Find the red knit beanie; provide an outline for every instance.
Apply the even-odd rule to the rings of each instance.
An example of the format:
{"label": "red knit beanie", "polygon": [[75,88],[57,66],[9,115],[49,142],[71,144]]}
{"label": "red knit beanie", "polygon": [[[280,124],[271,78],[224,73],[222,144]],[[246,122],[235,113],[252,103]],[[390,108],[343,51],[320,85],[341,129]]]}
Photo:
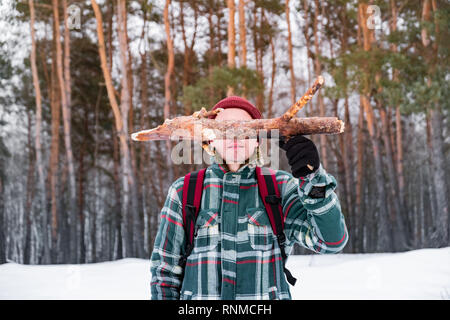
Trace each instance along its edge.
{"label": "red knit beanie", "polygon": [[[228,97],[223,99],[218,102],[211,110],[214,110],[218,108],[240,108],[244,110],[250,114],[253,119],[260,119],[263,117],[262,116],[258,108],[257,108],[251,103],[247,100],[241,97],[237,96],[230,96]],[[217,116],[216,115],[212,115],[208,118],[213,119]]]}

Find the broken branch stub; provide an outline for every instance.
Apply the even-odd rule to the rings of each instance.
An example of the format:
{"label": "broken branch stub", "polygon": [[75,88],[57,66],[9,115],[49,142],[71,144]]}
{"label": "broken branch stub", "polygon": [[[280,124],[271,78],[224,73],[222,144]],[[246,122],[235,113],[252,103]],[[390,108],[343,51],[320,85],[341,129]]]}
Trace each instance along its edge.
{"label": "broken branch stub", "polygon": [[287,112],[281,116],[282,121],[288,122],[289,121],[311,100],[315,94],[322,86],[324,82],[323,76],[319,76],[315,81],[314,83],[302,97],[293,105],[289,108]]}
{"label": "broken branch stub", "polygon": [[298,112],[302,108],[308,103],[324,83],[323,79],[320,75],[311,87],[296,103],[289,108],[287,112],[278,118],[268,119],[257,119],[244,121],[228,120],[217,120],[207,118],[211,115],[216,115],[224,109],[220,108],[212,111],[208,111],[204,108],[190,116],[182,116],[171,119],[166,119],[164,123],[153,129],[140,131],[132,134],[132,139],[136,141],[163,140],[177,140],[184,139],[202,141],[207,141],[217,139],[228,139],[235,138],[240,139],[256,137],[265,131],[265,136],[269,138],[273,136],[274,131],[278,131],[276,137],[281,136],[288,137],[300,134],[304,135],[317,134],[338,134],[344,132],[344,122],[335,117],[316,117],[302,118],[294,117]]}

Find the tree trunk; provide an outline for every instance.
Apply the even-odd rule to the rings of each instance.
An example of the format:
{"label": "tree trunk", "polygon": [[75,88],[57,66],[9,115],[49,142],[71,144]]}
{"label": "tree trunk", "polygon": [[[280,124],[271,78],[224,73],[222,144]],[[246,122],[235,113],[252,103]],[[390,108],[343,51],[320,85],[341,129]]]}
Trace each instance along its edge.
{"label": "tree trunk", "polygon": [[265,77],[263,60],[263,56],[264,52],[263,51],[264,47],[263,30],[264,8],[262,7],[260,8],[259,27],[259,35],[257,41],[257,52],[258,52],[257,56],[259,60],[258,66],[260,68],[256,70],[258,74],[259,86],[262,89],[258,91],[256,98],[256,104],[263,115],[265,111],[264,81]]}
{"label": "tree trunk", "polygon": [[[28,160],[28,170],[26,184],[26,199],[24,216],[25,230],[25,239],[23,256],[23,260],[24,264],[30,264],[31,258],[31,232],[32,216],[34,212],[33,204],[34,194],[36,164],[32,142],[32,120],[31,109],[27,109],[27,138]],[[0,199],[0,215],[3,215],[2,208],[2,204]],[[3,172],[3,169],[0,165],[0,180]],[[1,181],[0,183],[0,193],[1,193]],[[0,194],[0,198],[3,195]]]}
{"label": "tree trunk", "polygon": [[[152,172],[147,170],[151,164],[148,160],[148,151],[145,145],[141,145],[140,148],[139,175],[137,175],[139,191],[138,193],[140,196],[139,203],[142,210],[144,222],[143,229],[144,227],[144,251],[147,253],[151,249],[148,246],[148,222],[147,201],[148,179],[146,179],[146,172]],[[148,113],[149,109],[148,102],[148,97],[147,56],[147,51],[145,48],[144,52],[140,54],[141,58],[140,78],[141,88],[140,94],[141,106],[140,126],[142,127],[148,120]],[[141,35],[141,41],[143,41],[147,35],[147,12],[143,11],[144,19],[144,23]],[[185,6],[181,3],[180,3],[181,7]],[[183,12],[181,12],[181,17],[183,17]],[[185,65],[183,70],[187,70]]]}
{"label": "tree trunk", "polygon": [[[348,155],[346,147],[345,134],[341,134],[337,136],[338,140],[339,146],[334,148],[337,165],[337,169],[339,177],[340,182],[343,187],[339,192],[339,197],[344,199],[343,203],[345,204],[344,211],[348,213],[347,216],[349,220],[349,224],[355,228],[354,219],[353,215],[351,213],[351,208],[353,204],[349,200],[348,196],[350,193],[348,187],[347,176],[348,178],[346,171],[348,167],[347,162]],[[338,109],[339,99],[333,99],[333,105],[334,111],[336,118],[338,115]],[[353,253],[354,249],[354,243],[355,237],[353,240],[349,242],[347,250]]]}
{"label": "tree trunk", "polygon": [[[58,185],[59,172],[59,143],[60,137],[59,137],[61,105],[60,95],[61,95],[60,85],[57,78],[56,45],[56,40],[54,36],[52,43],[52,58],[50,82],[50,104],[52,121],[51,126],[51,140],[50,159],[48,175],[48,180],[50,192],[51,216],[51,229],[52,251],[52,260],[55,260],[54,256],[59,250],[55,247],[57,242],[58,218],[58,207],[60,196]],[[55,24],[53,24],[53,30],[55,34]]]}
{"label": "tree trunk", "polygon": [[[322,67],[319,58],[321,54],[321,41],[319,41],[318,22],[319,24],[319,1],[315,0],[314,25],[313,23],[314,35],[315,58],[314,67],[316,75],[322,74]],[[326,168],[328,167],[327,144],[326,136],[322,135],[320,137],[320,156],[323,167]],[[324,117],[326,112],[325,111],[325,107],[323,97],[319,91],[317,98],[319,109],[319,116]]]}
{"label": "tree trunk", "polygon": [[271,57],[272,63],[271,78],[269,96],[268,110],[268,114],[267,117],[271,119],[274,115],[273,110],[273,98],[274,84],[276,73],[276,69],[277,65],[276,62],[275,47],[272,35],[270,37]]}
{"label": "tree trunk", "polygon": [[[135,180],[136,182],[132,167],[132,156],[129,144],[129,136],[128,119],[131,102],[131,86],[129,74],[129,68],[130,60],[128,48],[126,24],[126,4],[125,0],[117,0],[118,15],[118,33],[120,52],[121,90],[121,101],[120,106],[122,118],[122,129],[119,134],[121,137],[121,152],[122,170],[123,174],[122,179],[123,194],[122,211],[124,215],[125,226],[127,233],[126,241],[127,256],[132,256],[143,257],[143,247],[142,234],[140,230],[141,225],[139,217],[137,194]],[[131,210],[131,216],[129,216],[129,210]],[[131,219],[131,226],[128,224]]]}
{"label": "tree trunk", "polygon": [[3,161],[1,164],[0,162],[0,265],[5,263],[7,262],[7,258],[6,237],[5,214],[5,207],[4,202],[5,204],[4,195],[4,181],[3,174],[2,174],[4,169],[3,165]]}
{"label": "tree trunk", "polygon": [[443,128],[443,116],[440,107],[436,107],[430,110],[431,119],[432,141],[433,166],[432,171],[432,176],[436,197],[436,219],[435,223],[437,235],[437,238],[441,247],[448,245],[448,225],[449,221],[448,210],[448,198],[445,168],[444,143],[442,136]]}
{"label": "tree trunk", "polygon": [[36,46],[34,24],[35,19],[34,2],[33,0],[29,0],[30,16],[30,25],[32,45],[30,61],[31,61],[31,66],[33,78],[33,83],[35,92],[36,114],[36,131],[35,138],[36,160],[36,165],[38,173],[38,181],[40,200],[40,208],[42,219],[42,226],[43,233],[42,237],[43,247],[42,263],[49,264],[51,260],[49,243],[47,234],[48,216],[46,202],[46,193],[42,150],[41,137],[42,115],[42,101],[37,68],[36,59]]}
{"label": "tree trunk", "polygon": [[[171,3],[171,0],[166,0],[164,11],[164,19],[166,38],[168,61],[167,70],[165,76],[165,92],[164,115],[164,119],[169,119],[171,110],[172,102],[171,79],[173,75],[174,69],[174,52],[173,41],[171,35],[170,25],[169,18],[169,7]],[[172,149],[172,145],[169,139],[166,143],[167,150],[166,160],[168,171],[168,180],[173,181],[174,177],[172,167],[171,155]]]}
{"label": "tree trunk", "polygon": [[[246,21],[245,12],[245,0],[239,0],[238,8],[239,16],[239,48],[240,46],[239,55],[239,67],[247,67],[247,57],[246,34],[246,28],[245,19]],[[242,97],[246,98],[247,94],[247,91],[245,85],[243,87],[243,92]]]}
{"label": "tree trunk", "polygon": [[[68,105],[67,88],[70,84],[66,84],[64,77],[63,55],[61,45],[61,40],[59,18],[59,7],[58,0],[52,0],[53,8],[53,14],[55,26],[56,56],[57,73],[60,90],[60,94],[63,117],[64,131],[64,138],[68,169],[69,176],[70,204],[70,213],[71,221],[69,225],[71,226],[71,233],[74,237],[76,233],[76,227],[75,218],[77,213],[76,204],[76,184],[75,171],[71,139],[71,115],[70,106]],[[75,264],[76,260],[75,255],[71,255],[71,262]],[[66,77],[70,72],[70,70],[66,70]],[[66,43],[68,43],[70,39],[66,39]],[[70,57],[66,58],[70,60]]]}
{"label": "tree trunk", "polygon": [[[67,8],[67,0],[63,0],[64,29],[64,74],[65,90],[67,102],[68,112],[70,116],[71,112],[71,91],[72,83],[71,79],[70,58],[71,50],[70,43],[70,39],[69,20]],[[69,226],[69,235],[64,235],[64,239],[68,239],[68,243],[64,243],[65,248],[68,244],[69,253],[69,257],[68,261],[77,262],[76,250],[78,241],[77,238],[77,224],[74,222],[77,221],[76,216],[76,208],[72,212],[73,215],[66,219],[64,224]],[[70,213],[64,213],[69,215]],[[69,119],[71,118],[69,115]]]}
{"label": "tree trunk", "polygon": [[221,27],[222,23],[221,19],[222,11],[221,7],[219,7],[217,13],[216,11],[217,21],[216,27],[217,29],[216,33],[217,41],[216,39],[217,51],[217,55],[218,59],[217,62],[217,66],[222,67],[223,62],[222,57],[222,44]]}
{"label": "tree trunk", "polygon": [[106,49],[107,51],[107,58],[108,56],[107,63],[109,72],[111,73],[111,67],[113,64],[113,48],[112,44],[113,32],[113,26],[114,6],[114,0],[108,0],[107,13],[107,18],[108,22],[107,29],[107,45],[108,45]]}
{"label": "tree trunk", "polygon": [[[189,45],[187,40],[185,27],[184,16],[184,0],[180,4],[180,21],[182,33],[182,37],[184,45],[184,51],[183,74],[182,80],[184,88],[192,83],[192,66],[193,56],[195,55],[194,48],[197,31],[198,23],[198,10],[197,5],[194,4],[194,20],[195,18],[194,27],[194,33],[190,45]],[[193,112],[191,104],[186,103],[184,106],[184,111],[185,115],[189,115]]]}
{"label": "tree trunk", "polygon": [[157,159],[157,167],[159,186],[157,195],[158,194],[159,195],[158,199],[159,199],[158,203],[158,207],[162,209],[163,205],[164,205],[165,197],[163,190],[165,190],[164,187],[164,177],[163,173],[168,171],[167,170],[164,166],[162,150],[161,146],[162,144],[161,142],[157,144],[157,149],[156,153]]}
{"label": "tree trunk", "polygon": [[209,35],[209,41],[208,70],[208,74],[211,74],[212,69],[214,65],[213,61],[214,59],[215,46],[214,43],[215,36],[214,29],[214,25],[212,19],[213,15],[213,11],[211,6],[208,10],[208,14],[207,16],[208,20],[209,32],[208,37]]}
{"label": "tree trunk", "polygon": [[427,226],[428,224],[427,233],[431,233],[431,237],[428,240],[428,244],[434,247],[438,246],[439,240],[436,233],[434,231],[434,227],[437,223],[438,217],[436,199],[436,195],[435,186],[433,182],[432,184],[434,170],[432,169],[435,167],[434,162],[433,150],[432,139],[432,128],[431,113],[429,108],[427,105],[426,110],[426,138],[428,154],[427,159],[427,163],[428,165],[426,169],[427,183],[429,197],[428,201],[430,210],[429,209],[430,214],[426,216]]}
{"label": "tree trunk", "polygon": [[[98,38],[99,54],[101,62],[102,71],[105,79],[105,83],[107,90],[108,96],[113,112],[115,120],[116,129],[118,134],[122,131],[122,120],[120,110],[115,96],[115,92],[112,81],[110,70],[107,63],[104,38],[103,27],[103,22],[101,13],[98,5],[95,0],[91,0],[91,4],[93,8],[95,15],[97,23],[97,34]],[[112,50],[112,48],[109,49]]]}
{"label": "tree trunk", "polygon": [[[260,39],[262,36],[258,30],[258,20],[260,21],[260,25],[259,29],[261,29],[261,18],[258,18],[258,7],[256,2],[253,8],[253,20],[252,31],[254,51],[255,63],[255,70],[258,76],[258,81],[262,87],[264,81],[264,77],[262,69],[261,48],[261,43]],[[255,106],[263,113],[264,109],[264,92],[259,92],[256,96]]]}
{"label": "tree trunk", "polygon": [[[151,164],[147,160],[148,155],[148,151],[145,145],[142,145],[140,149],[140,159],[139,163],[140,167],[139,170],[140,174],[137,176],[139,185],[141,189],[139,194],[141,195],[140,203],[142,208],[144,220],[144,246],[145,244],[147,253],[149,249],[148,244],[148,223],[145,223],[148,219],[147,212],[147,201],[148,179],[145,178],[147,174],[142,174],[147,172],[147,167]],[[146,50],[141,56],[141,72],[140,76],[141,82],[141,104],[142,106],[140,122],[141,128],[147,121],[148,108],[148,104],[147,69],[147,55]]]}
{"label": "tree trunk", "polygon": [[246,67],[247,65],[247,51],[246,40],[245,9],[245,0],[239,0],[239,5],[238,9],[239,13],[239,42],[240,46],[239,57],[239,66],[242,67]]}
{"label": "tree trunk", "polygon": [[65,90],[66,94],[67,104],[70,110],[71,104],[71,83],[70,62],[70,55],[71,51],[70,46],[70,39],[69,20],[67,8],[67,0],[63,0],[63,6],[64,28],[64,70]]}
{"label": "tree trunk", "polygon": [[[361,101],[366,117],[369,134],[371,141],[375,167],[376,188],[378,193],[377,202],[377,221],[378,225],[377,232],[377,251],[383,251],[392,249],[391,244],[395,244],[393,241],[393,232],[392,227],[389,223],[388,219],[387,198],[384,186],[383,168],[379,142],[379,133],[376,126],[376,121],[373,109],[370,103],[370,93],[369,80],[366,76],[364,83],[363,91],[361,95]],[[361,2],[358,7],[359,13],[359,25],[362,30],[363,38],[363,47],[364,51],[370,51],[374,38],[373,30],[368,28],[367,23],[367,4]]]}
{"label": "tree trunk", "polygon": [[[403,165],[403,148],[402,127],[401,114],[399,105],[397,104],[395,107],[395,116],[396,132],[395,130],[396,150],[395,157],[396,173],[398,181],[399,196],[402,206],[406,211],[406,207],[405,195],[404,191],[405,185]],[[390,3],[392,16],[391,27],[392,32],[397,32],[397,26],[398,10],[395,1],[391,0]],[[396,69],[393,70],[392,80],[397,83],[398,77],[399,71]],[[398,47],[396,43],[392,43],[391,48],[391,52],[398,53]]]}
{"label": "tree trunk", "polygon": [[[116,197],[116,204],[114,208],[112,223],[112,229],[115,230],[114,237],[114,252],[113,259],[121,259],[124,257],[123,250],[123,243],[121,227],[123,218],[122,217],[121,209],[122,207],[122,194],[120,186],[121,185],[120,178],[120,150],[119,144],[117,139],[113,139],[113,169],[114,189],[114,193]],[[113,126],[113,136],[117,136],[117,131]]]}
{"label": "tree trunk", "polygon": [[[94,140],[95,142],[94,147],[93,162],[92,166],[94,169],[94,193],[95,197],[94,202],[94,211],[92,243],[92,252],[93,262],[105,261],[105,256],[103,250],[102,235],[107,233],[105,229],[111,228],[111,224],[106,224],[106,221],[103,221],[103,217],[101,208],[100,203],[100,176],[98,168],[97,170],[97,165],[99,150],[99,109],[102,95],[103,91],[103,87],[99,87],[99,91],[97,96],[97,100],[95,105],[94,116],[95,125],[94,136]],[[114,212],[113,212],[110,220],[114,220]],[[112,139],[115,141],[117,139]]]}
{"label": "tree trunk", "polygon": [[[442,136],[443,130],[443,112],[440,105],[435,102],[431,102],[429,113],[430,111],[431,130],[430,128],[432,151],[432,176],[436,200],[436,207],[435,226],[436,232],[433,236],[439,246],[445,246],[449,244],[450,239],[449,235],[450,231],[449,221],[448,200],[445,164],[444,141]],[[437,1],[433,0],[424,1],[422,13],[422,20],[431,22],[432,15],[434,20],[435,35],[433,41],[433,45],[429,47],[431,40],[427,35],[426,27],[422,29],[422,41],[423,45],[427,51],[427,61],[429,74],[427,78],[428,86],[431,86],[432,76],[437,72],[438,64],[438,47],[440,35],[439,23],[437,16]],[[433,15],[431,13],[431,7],[433,11]]]}
{"label": "tree trunk", "polygon": [[[344,120],[346,128],[344,134],[344,148],[345,152],[344,163],[347,187],[347,194],[345,195],[348,206],[348,211],[351,218],[350,221],[353,222],[355,235],[356,240],[360,231],[357,222],[360,217],[355,214],[355,207],[353,201],[355,193],[354,170],[354,160],[353,129],[350,117],[348,90],[347,84],[344,89]],[[343,31],[342,40],[342,53],[347,54],[349,38],[347,17],[345,11],[343,11],[342,16]],[[345,83],[347,83],[347,69],[344,70]],[[354,245],[356,245],[356,241],[354,241]]]}
{"label": "tree trunk", "polygon": [[[80,225],[80,231],[79,235],[80,239],[80,257],[79,259],[80,263],[88,263],[93,261],[89,259],[88,249],[88,245],[86,242],[87,237],[85,233],[89,234],[89,230],[85,230],[86,222],[87,218],[90,226],[90,217],[86,217],[84,214],[85,200],[85,193],[84,188],[86,168],[85,167],[85,156],[87,144],[86,137],[87,139],[87,135],[84,135],[83,140],[79,149],[78,157],[79,168],[78,191],[78,217]],[[84,113],[83,125],[85,133],[89,131],[88,124],[88,118],[87,111],[85,108]]]}
{"label": "tree trunk", "polygon": [[296,80],[294,70],[293,52],[292,41],[291,29],[290,18],[290,10],[289,6],[290,0],[286,0],[285,3],[285,11],[287,27],[288,35],[288,49],[290,74],[290,78],[291,102],[295,104],[296,98]]}
{"label": "tree trunk", "polygon": [[[308,76],[308,83],[310,83],[312,78],[311,74],[310,61],[311,59],[312,61],[311,54],[311,47],[309,33],[309,17],[308,13],[309,7],[308,0],[303,0],[303,4],[304,16],[303,15],[304,23],[303,33],[305,40],[307,57],[307,61],[306,65]],[[308,110],[305,110],[306,117],[310,115],[310,113]],[[311,100],[311,110],[314,110],[313,103]],[[312,139],[315,143],[315,137],[312,137]]]}
{"label": "tree trunk", "polygon": [[[121,211],[123,222],[123,229],[120,230],[118,240],[122,240],[124,243],[125,256],[133,256],[133,234],[128,233],[132,231],[129,227],[128,214],[130,195],[130,185],[131,187],[131,198],[133,214],[137,215],[137,196],[135,192],[135,181],[131,166],[131,157],[129,148],[128,127],[128,110],[130,96],[127,73],[127,60],[126,39],[124,27],[125,26],[124,19],[126,13],[124,1],[118,0],[118,33],[119,37],[121,62],[120,64],[121,74],[121,83],[122,87],[121,94],[121,102],[120,109],[115,96],[111,75],[108,68],[105,49],[102,18],[100,10],[95,0],[91,0],[97,22],[97,30],[100,60],[110,103],[114,114],[116,130],[119,137],[120,145],[120,156],[122,172]],[[133,230],[138,229],[139,220],[134,218]],[[136,232],[135,235],[138,244],[142,240],[140,232]],[[143,247],[137,244],[138,249]],[[120,248],[121,244],[116,247]]]}
{"label": "tree trunk", "polygon": [[399,194],[395,167],[394,164],[393,153],[388,128],[388,120],[385,108],[379,102],[379,107],[382,129],[382,136],[385,148],[387,160],[385,161],[390,179],[389,188],[391,192],[391,199],[394,205],[394,214],[391,214],[392,218],[392,224],[396,226],[394,236],[395,236],[394,240],[396,251],[403,251],[409,247],[409,243],[407,243],[406,221],[404,219],[401,201]]}
{"label": "tree trunk", "polygon": [[[116,202],[112,215],[111,221],[109,225],[109,241],[105,241],[106,247],[110,246],[111,250],[107,252],[108,254],[103,254],[104,258],[109,260],[120,259],[123,257],[122,240],[120,229],[122,219],[121,218],[121,203],[120,180],[120,170],[119,149],[118,140],[115,138],[113,140],[113,171],[114,191]],[[113,44],[112,46],[113,30],[114,0],[108,0],[107,19],[108,19],[107,26],[107,52],[108,56],[107,61],[107,68],[111,74],[111,68],[113,64]],[[114,137],[118,137],[113,126],[112,130]],[[98,238],[102,239],[102,244],[104,240],[99,234]]]}
{"label": "tree trunk", "polygon": [[404,188],[405,189],[404,167],[403,162],[404,162],[403,158],[403,151],[402,124],[400,108],[398,105],[395,107],[396,117],[396,151],[397,151],[395,159],[396,159],[396,164],[398,180],[399,190],[399,195],[403,204],[406,205]]}
{"label": "tree trunk", "polygon": [[[228,53],[227,57],[228,67],[231,69],[235,68],[235,51],[236,53],[235,44],[235,7],[234,0],[227,0],[227,5],[229,17],[228,24]],[[234,94],[234,89],[232,86],[228,86],[227,91],[227,96],[235,95]]]}
{"label": "tree trunk", "polygon": [[[181,24],[182,37],[184,45],[184,53],[183,70],[183,74],[182,79],[183,87],[186,87],[189,83],[189,67],[190,69],[189,60],[190,52],[188,48],[186,33],[184,19],[184,1],[180,1],[180,26]],[[184,111],[185,115],[189,115],[193,112],[190,105],[185,104],[184,109]],[[143,57],[142,53],[141,55],[141,59]],[[145,22],[144,25],[145,27]]]}
{"label": "tree trunk", "polygon": [[360,95],[360,110],[358,120],[357,145],[357,160],[356,183],[356,202],[355,215],[357,215],[360,223],[358,223],[358,229],[361,233],[359,234],[360,246],[360,250],[363,248],[362,243],[364,223],[362,216],[364,212],[363,208],[363,204],[364,180],[364,152],[365,146],[364,123],[364,109],[361,101],[362,97]]}
{"label": "tree trunk", "polygon": [[[344,121],[346,127],[344,134],[344,141],[346,157],[344,158],[344,162],[347,187],[347,194],[345,195],[348,206],[349,214],[353,217],[352,219],[356,229],[357,221],[360,217],[356,213],[354,201],[355,191],[354,166],[354,157],[353,134],[353,128],[351,123],[349,107],[349,103],[347,93],[344,99],[344,106],[345,110]],[[360,230],[357,230],[358,235]]]}
{"label": "tree trunk", "polygon": [[[128,32],[128,20],[126,0],[123,0],[123,27],[125,41],[124,42],[123,47],[127,54],[126,65],[126,73],[128,84],[129,99],[128,116],[128,131],[125,132],[128,134],[128,142],[129,140],[129,132],[134,132],[134,110],[133,95],[134,91],[133,70],[133,62],[132,55],[130,50]],[[135,184],[130,184],[132,212],[132,225],[134,238],[135,236],[140,234],[138,241],[142,242],[140,248],[136,241],[133,240],[134,245],[137,246],[134,250],[139,257],[143,257],[142,222],[140,218],[141,214],[139,209],[138,192],[138,186]],[[136,181],[137,171],[136,154],[135,145],[131,143],[129,145],[131,166],[133,181]]]}

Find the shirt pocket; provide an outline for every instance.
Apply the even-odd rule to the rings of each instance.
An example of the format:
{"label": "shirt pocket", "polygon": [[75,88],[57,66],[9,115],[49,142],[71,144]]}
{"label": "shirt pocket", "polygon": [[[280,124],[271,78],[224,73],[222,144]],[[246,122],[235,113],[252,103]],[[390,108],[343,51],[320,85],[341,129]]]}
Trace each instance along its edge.
{"label": "shirt pocket", "polygon": [[273,249],[274,245],[274,236],[268,215],[264,208],[247,208],[246,210],[248,222],[247,226],[248,230],[249,241],[251,246],[254,250],[269,250]]}
{"label": "shirt pocket", "polygon": [[217,246],[219,241],[220,234],[219,233],[219,209],[207,209],[205,210],[200,210],[196,222],[196,231],[194,241],[194,245],[193,252],[196,253],[205,252],[214,250]]}

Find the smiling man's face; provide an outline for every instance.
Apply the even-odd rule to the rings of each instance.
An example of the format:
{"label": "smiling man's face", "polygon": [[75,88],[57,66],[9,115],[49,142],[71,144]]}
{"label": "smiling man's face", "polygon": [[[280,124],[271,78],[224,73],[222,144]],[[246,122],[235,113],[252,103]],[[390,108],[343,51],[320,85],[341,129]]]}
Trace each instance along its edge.
{"label": "smiling man's face", "polygon": [[[243,139],[239,140],[235,139],[218,139],[214,140],[210,143],[217,151],[224,160],[228,163],[243,163],[254,153],[255,149],[258,145],[257,138],[252,138],[250,139]],[[250,114],[244,110],[239,108],[226,108],[219,113],[214,120],[253,120]]]}

